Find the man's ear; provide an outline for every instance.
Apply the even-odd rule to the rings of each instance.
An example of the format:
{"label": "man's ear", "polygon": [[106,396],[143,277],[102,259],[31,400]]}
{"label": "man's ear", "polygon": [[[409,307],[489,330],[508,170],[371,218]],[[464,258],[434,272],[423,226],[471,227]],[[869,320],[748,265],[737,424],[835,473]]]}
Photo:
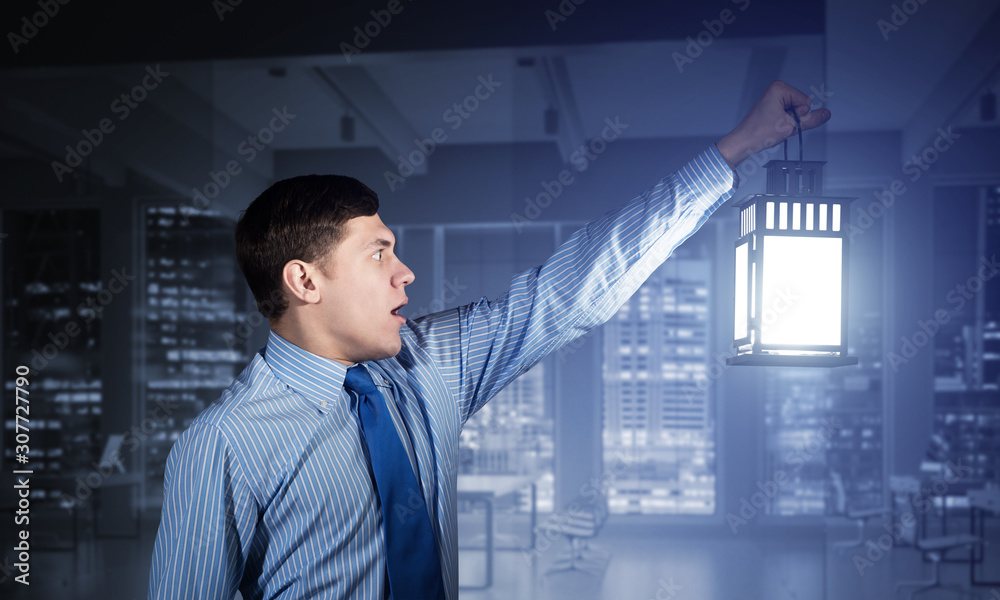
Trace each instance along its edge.
{"label": "man's ear", "polygon": [[320,293],[314,277],[322,274],[318,265],[297,259],[287,262],[282,271],[282,281],[288,291],[290,302],[294,303],[294,299],[307,304],[317,303],[320,299]]}

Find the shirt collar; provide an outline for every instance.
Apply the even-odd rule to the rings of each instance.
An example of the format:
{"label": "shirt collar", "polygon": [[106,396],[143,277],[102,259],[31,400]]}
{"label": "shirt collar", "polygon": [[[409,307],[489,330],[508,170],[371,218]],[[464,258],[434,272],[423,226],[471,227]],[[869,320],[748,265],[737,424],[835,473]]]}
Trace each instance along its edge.
{"label": "shirt collar", "polygon": [[280,380],[310,401],[322,412],[327,412],[334,401],[340,398],[347,367],[336,361],[309,352],[293,344],[276,333],[272,330],[269,335],[264,358],[269,367]]}

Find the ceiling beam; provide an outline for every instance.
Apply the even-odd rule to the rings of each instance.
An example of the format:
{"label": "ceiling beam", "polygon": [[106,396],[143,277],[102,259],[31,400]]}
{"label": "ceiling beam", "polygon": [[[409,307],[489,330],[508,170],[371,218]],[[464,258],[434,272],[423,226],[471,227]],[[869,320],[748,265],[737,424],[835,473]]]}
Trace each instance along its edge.
{"label": "ceiling beam", "polygon": [[114,160],[108,160],[106,155],[95,151],[83,159],[83,163],[74,168],[67,165],[66,146],[75,146],[81,142],[81,131],[25,101],[12,95],[7,95],[3,100],[3,109],[0,113],[0,129],[24,148],[30,149],[34,155],[52,164],[56,161],[68,167],[70,171],[58,170],[53,166],[53,177],[61,182],[67,178],[74,179],[74,174],[79,169],[97,176],[104,180],[108,185],[124,185],[125,175],[124,166]]}
{"label": "ceiling beam", "polygon": [[[307,71],[323,85],[349,113],[358,117],[375,133],[378,140],[377,146],[390,162],[395,165],[400,162],[400,156],[407,157],[418,148],[415,144],[422,136],[400,112],[396,106],[364,67],[354,66],[318,67]],[[427,171],[427,164],[432,157],[424,156],[425,160],[419,162],[406,160],[415,174],[425,175]]]}
{"label": "ceiling beam", "polygon": [[[255,132],[248,131],[215,105],[202,97],[179,77],[174,77],[156,89],[156,93],[150,93],[144,102],[154,107],[177,123],[184,123],[191,134],[201,139],[206,146],[211,146],[218,166],[238,157],[238,145],[241,141],[246,140]],[[248,161],[240,160],[243,170],[248,169],[255,172],[260,184],[274,179],[273,160],[260,160]],[[133,73],[126,74],[120,68],[110,75],[127,90],[137,83]],[[233,144],[228,147],[222,145],[220,140],[233,140]],[[205,168],[206,173],[215,165],[207,164]],[[197,122],[192,122],[192,115],[196,115]],[[270,154],[266,148],[261,154]],[[172,72],[180,67],[171,67]]]}
{"label": "ceiling beam", "polygon": [[569,164],[571,155],[584,145],[587,141],[566,62],[564,56],[553,56],[551,57],[542,57],[539,62],[539,73],[543,94],[548,104],[547,108],[552,108],[557,111],[559,128],[555,138],[563,163]]}
{"label": "ceiling beam", "polygon": [[[205,139],[205,126],[200,126],[191,115],[200,115],[204,123],[211,123],[211,117],[199,112],[209,106],[204,101],[194,104],[182,102],[172,107],[169,115],[158,106],[149,106],[143,119],[111,120],[115,127],[95,144],[87,142],[79,126],[80,117],[72,111],[77,103],[59,104],[66,111],[55,114],[16,94],[17,85],[7,85],[10,92],[0,99],[0,130],[16,143],[35,152],[41,160],[53,164],[57,161],[69,168],[57,170],[53,165],[53,179],[62,180],[82,172],[102,179],[105,185],[119,187],[126,185],[126,171],[131,170],[178,195],[178,204],[219,211],[228,215],[235,214],[247,205],[247,198],[252,198],[271,182],[271,178],[245,168],[246,161],[237,161],[241,169],[236,175],[222,174],[227,162],[234,159],[232,147],[225,153]],[[199,206],[195,201],[194,189],[204,190],[213,181],[212,172],[227,183],[218,186],[218,195],[210,198],[207,206]],[[90,148],[80,165],[69,165],[67,145],[71,148]],[[97,123],[91,122],[83,129],[92,130]]]}

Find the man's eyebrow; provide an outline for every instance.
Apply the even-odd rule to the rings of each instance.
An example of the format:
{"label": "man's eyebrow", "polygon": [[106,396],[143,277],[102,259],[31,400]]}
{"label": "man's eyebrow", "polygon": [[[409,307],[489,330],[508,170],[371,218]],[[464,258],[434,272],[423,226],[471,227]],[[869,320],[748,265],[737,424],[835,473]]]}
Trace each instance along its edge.
{"label": "man's eyebrow", "polygon": [[393,242],[387,239],[383,238],[376,238],[368,243],[364,248],[390,248],[393,246]]}

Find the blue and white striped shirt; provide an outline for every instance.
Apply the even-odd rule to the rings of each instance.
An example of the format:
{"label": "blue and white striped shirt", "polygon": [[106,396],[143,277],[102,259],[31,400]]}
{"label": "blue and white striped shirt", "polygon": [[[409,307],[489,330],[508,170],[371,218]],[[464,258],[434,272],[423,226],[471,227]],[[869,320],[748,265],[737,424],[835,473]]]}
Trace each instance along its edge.
{"label": "blue and white striped shirt", "polygon": [[[300,349],[272,332],[266,345],[216,402],[203,411],[172,447],[166,467],[162,519],[155,543],[149,587],[150,599],[229,600],[238,588],[246,599],[355,598],[382,600],[386,591],[382,521],[378,497],[372,485],[352,394],[343,388],[346,366]],[[609,319],[671,252],[704,223],[733,193],[733,174],[714,146],[631,202],[578,230],[541,266],[514,276],[506,295],[408,321],[401,330],[402,350],[396,357],[365,364],[386,399],[421,486],[438,537],[444,580],[449,600],[458,599],[457,485],[459,433],[464,423],[497,392],[548,354]]]}

